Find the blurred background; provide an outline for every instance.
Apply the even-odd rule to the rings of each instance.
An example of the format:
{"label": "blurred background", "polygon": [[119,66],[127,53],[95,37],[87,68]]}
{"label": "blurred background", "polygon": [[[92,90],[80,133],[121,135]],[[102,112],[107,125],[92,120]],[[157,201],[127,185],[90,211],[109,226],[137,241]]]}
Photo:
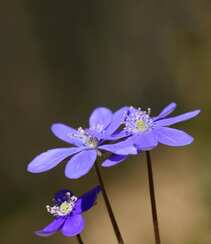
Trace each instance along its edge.
{"label": "blurred background", "polygon": [[[50,148],[68,145],[53,136],[49,128],[53,122],[62,122],[75,127],[86,126],[89,114],[96,106],[108,106],[114,111],[125,104],[151,108],[154,115],[170,102],[175,101],[178,105],[177,114],[197,108],[202,108],[203,112],[198,118],[176,126],[185,130],[195,137],[195,143],[185,148],[174,148],[160,146],[152,152],[161,235],[164,244],[211,244],[211,181],[210,120],[211,100],[210,96],[211,78],[211,1],[181,0],[174,1],[132,0],[71,1],[7,0],[0,3],[1,32],[0,43],[0,107],[1,153],[0,176],[1,189],[0,214],[1,244],[24,243],[32,244],[37,243],[53,244],[62,243],[77,243],[74,239],[65,238],[59,234],[49,238],[38,238],[32,232],[47,225],[52,219],[46,212],[45,205],[50,203],[55,191],[62,188],[69,188],[79,195],[98,183],[94,171],[79,180],[66,180],[63,173],[65,163],[46,173],[35,175],[26,172],[27,163],[36,155]],[[113,168],[101,169],[112,203],[113,207],[126,243],[131,244],[153,244],[154,240],[148,189],[145,156],[132,158]],[[104,205],[102,196],[94,210],[85,214],[87,224],[82,236],[86,244],[115,244],[116,242]]]}

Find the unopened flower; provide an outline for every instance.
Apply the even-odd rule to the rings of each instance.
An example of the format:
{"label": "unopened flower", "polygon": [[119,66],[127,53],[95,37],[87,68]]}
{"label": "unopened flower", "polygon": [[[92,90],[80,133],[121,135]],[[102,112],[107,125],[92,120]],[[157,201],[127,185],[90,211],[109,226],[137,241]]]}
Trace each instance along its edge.
{"label": "unopened flower", "polygon": [[[193,140],[193,137],[184,132],[180,130],[167,127],[177,123],[188,120],[196,116],[200,113],[200,110],[196,110],[179,115],[174,117],[165,118],[174,111],[176,107],[176,103],[171,103],[163,109],[159,115],[155,117],[151,117],[151,110],[144,111],[140,108],[131,107],[126,111],[122,122],[124,126],[124,130],[128,137],[125,142],[135,145],[138,151],[147,151],[152,149],[156,147],[160,143],[165,145],[178,147],[190,144]],[[127,155],[118,155],[112,154],[103,164],[104,167],[108,167],[119,163],[127,158]]]}
{"label": "unopened flower", "polygon": [[121,155],[136,154],[137,152],[135,147],[126,141],[115,143],[117,144],[106,144],[106,143],[121,139],[126,135],[124,131],[117,133],[117,129],[120,127],[123,115],[127,109],[126,107],[119,110],[113,114],[108,108],[98,108],[94,110],[89,119],[89,128],[84,129],[80,127],[78,131],[64,124],[54,124],[51,128],[55,136],[68,143],[75,145],[75,147],[61,148],[52,149],[37,156],[28,164],[28,171],[34,173],[39,173],[47,171],[53,168],[63,161],[71,156],[72,157],[67,164],[65,170],[65,174],[68,178],[75,179],[87,174],[95,163],[97,156],[101,156],[101,151],[106,151]]}
{"label": "unopened flower", "polygon": [[40,230],[35,232],[36,235],[41,236],[50,236],[57,232],[57,231],[61,231],[64,236],[70,237],[75,236],[79,234],[83,231],[84,227],[84,221],[82,213],[88,210],[93,207],[96,202],[97,196],[101,190],[99,186],[98,186],[87,192],[78,198],[74,196],[72,192],[68,190],[62,190],[56,193],[54,199],[54,206],[46,206],[47,210],[50,214],[54,216],[54,220],[47,226]]}

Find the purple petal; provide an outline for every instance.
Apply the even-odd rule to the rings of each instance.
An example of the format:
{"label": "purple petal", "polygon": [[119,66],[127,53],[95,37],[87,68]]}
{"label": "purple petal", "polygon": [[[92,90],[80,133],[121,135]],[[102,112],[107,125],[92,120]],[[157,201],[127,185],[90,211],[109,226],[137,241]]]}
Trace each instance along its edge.
{"label": "purple petal", "polygon": [[137,154],[137,150],[136,149],[131,142],[130,142],[126,140],[126,141],[121,142],[114,144],[110,144],[99,146],[98,148],[103,150],[111,152],[115,154],[124,155],[135,155]]}
{"label": "purple petal", "polygon": [[77,201],[75,207],[74,214],[79,214],[90,209],[95,204],[97,199],[97,195],[99,194],[101,190],[100,186],[98,186],[87,192],[80,197]]}
{"label": "purple petal", "polygon": [[88,132],[89,135],[99,140],[100,142],[100,140],[104,140],[104,133],[98,131],[92,128],[88,128],[90,129],[87,129],[84,131]]}
{"label": "purple petal", "polygon": [[83,231],[85,223],[83,217],[80,215],[70,215],[66,220],[61,230],[64,236],[71,237],[71,236],[75,236],[79,234]]}
{"label": "purple petal", "polygon": [[128,132],[124,130],[120,131],[119,131],[111,135],[106,135],[105,137],[105,134],[103,139],[106,140],[113,141],[121,139],[129,136]]}
{"label": "purple petal", "polygon": [[130,140],[132,140],[136,146],[137,146],[138,150],[150,150],[155,147],[157,146],[158,142],[156,137],[152,131],[150,132],[144,133],[140,133],[137,135],[131,137]]}
{"label": "purple petal", "polygon": [[76,130],[64,124],[58,123],[51,125],[51,129],[54,135],[58,138],[66,142],[77,146],[81,146],[83,144],[81,140],[73,136],[75,135],[79,135],[79,132]]}
{"label": "purple petal", "polygon": [[106,134],[109,135],[113,134],[121,125],[122,121],[123,123],[125,113],[128,111],[128,107],[122,107],[122,108],[116,111],[113,115],[111,124],[110,124],[106,130]]}
{"label": "purple petal", "polygon": [[200,110],[196,110],[194,111],[185,113],[181,115],[173,117],[166,119],[162,119],[158,121],[154,122],[155,126],[169,126],[177,123],[180,122],[188,120],[196,116],[200,113]]}
{"label": "purple petal", "polygon": [[109,158],[105,160],[102,164],[103,167],[110,167],[120,163],[121,162],[127,159],[128,156],[122,155],[120,155],[112,154]]}
{"label": "purple petal", "polygon": [[88,150],[81,152],[70,159],[70,160],[67,164],[65,170],[65,176],[71,179],[75,179],[79,178],[84,175],[88,173],[92,167],[95,162],[97,157],[97,153],[96,150]]}
{"label": "purple petal", "polygon": [[182,146],[187,145],[192,143],[193,139],[191,136],[184,132],[180,130],[175,129],[166,127],[155,128],[154,132],[157,136],[159,142],[166,145],[173,146]]}
{"label": "purple petal", "polygon": [[176,103],[172,102],[174,103],[171,103],[164,108],[159,115],[153,118],[154,121],[165,117],[172,113],[176,108],[177,104],[176,106]]}
{"label": "purple petal", "polygon": [[52,235],[57,231],[60,230],[64,223],[65,219],[64,217],[59,217],[57,218],[56,218],[47,226],[41,230],[35,232],[36,235],[46,237]]}
{"label": "purple petal", "polygon": [[75,148],[60,148],[48,150],[47,152],[42,153],[34,158],[28,165],[27,170],[32,173],[39,173],[47,171],[55,167],[61,162],[68,157],[74,154],[83,150],[85,148],[83,147],[77,147],[79,148],[73,147]]}
{"label": "purple petal", "polygon": [[98,107],[100,108],[95,109],[92,113],[90,117],[89,122],[90,128],[93,128],[100,132],[101,131],[107,127],[111,122],[112,118],[112,111],[107,108],[103,107]]}

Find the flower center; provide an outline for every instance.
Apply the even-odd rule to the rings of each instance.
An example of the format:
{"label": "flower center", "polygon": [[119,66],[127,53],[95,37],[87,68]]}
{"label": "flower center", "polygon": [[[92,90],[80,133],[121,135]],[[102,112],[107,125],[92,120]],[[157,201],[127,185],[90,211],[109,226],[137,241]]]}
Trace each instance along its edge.
{"label": "flower center", "polygon": [[[56,216],[65,216],[71,213],[73,210],[75,206],[76,200],[77,202],[77,196],[76,198],[73,194],[72,197],[70,192],[66,192],[65,195],[66,200],[61,203],[62,204],[57,204],[52,207],[51,208],[48,204],[46,207],[48,212],[53,215]],[[65,197],[61,198],[64,199],[64,198]]]}
{"label": "flower center", "polygon": [[147,129],[147,125],[145,124],[144,120],[141,119],[141,120],[136,121],[136,126],[137,130],[141,131],[145,131]]}
{"label": "flower center", "polygon": [[91,148],[96,148],[98,145],[99,141],[94,135],[93,136],[94,132],[93,130],[84,129],[81,127],[78,128],[78,133],[76,134],[71,135],[71,136],[79,139],[82,140],[83,144]]}
{"label": "flower center", "polygon": [[61,210],[59,211],[65,215],[72,211],[73,207],[74,206],[70,203],[65,201],[66,202],[64,202],[61,204],[59,209]]}
{"label": "flower center", "polygon": [[125,123],[125,127],[124,129],[130,133],[146,132],[147,131],[151,129],[153,125],[153,121],[150,116],[150,109],[147,110],[149,111],[145,111],[141,110],[141,108],[136,109],[132,107],[131,107],[129,111],[129,113],[125,114],[125,118],[123,122],[124,125]]}
{"label": "flower center", "polygon": [[86,136],[88,137],[85,139],[85,144],[91,148],[96,148],[98,144],[98,140],[95,138],[90,136]]}

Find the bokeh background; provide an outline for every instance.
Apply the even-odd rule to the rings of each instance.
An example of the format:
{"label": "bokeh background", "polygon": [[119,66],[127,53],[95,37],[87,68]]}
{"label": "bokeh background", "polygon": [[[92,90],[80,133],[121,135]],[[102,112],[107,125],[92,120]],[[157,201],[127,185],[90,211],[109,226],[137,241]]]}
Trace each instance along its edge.
{"label": "bokeh background", "polygon": [[[211,100],[210,96],[211,80],[211,1],[207,0],[164,0],[156,1],[150,0],[52,1],[46,0],[7,0],[0,3],[1,32],[0,41],[0,99],[1,113],[0,117],[1,145],[0,181],[1,185],[0,204],[0,244],[25,243],[31,244],[38,243],[52,244],[63,243],[77,243],[74,239],[65,238],[59,234],[49,238],[37,238],[32,232],[44,226],[52,219],[45,211],[45,205],[49,203],[55,191],[61,188],[70,188],[79,195],[97,183],[94,170],[80,180],[66,180],[63,173],[64,164],[44,174],[34,175],[26,172],[27,163],[39,153],[53,147],[66,145],[52,135],[49,128],[53,122],[62,122],[77,127],[87,125],[87,119],[91,111],[97,106],[109,106],[113,111],[125,104],[152,108],[152,114],[158,113],[162,107],[173,101],[178,103],[178,113],[201,107],[203,111],[198,118],[177,126],[184,129],[195,137],[195,143],[185,148],[172,148],[160,146],[152,152],[161,235],[164,244],[211,244],[211,183],[210,120]],[[122,164],[102,171],[115,213],[126,242],[130,244],[142,243],[154,244],[145,160],[143,155],[128,160]],[[116,244],[109,220],[106,214],[102,196],[94,210],[85,215],[87,225],[82,235],[86,244]]]}

